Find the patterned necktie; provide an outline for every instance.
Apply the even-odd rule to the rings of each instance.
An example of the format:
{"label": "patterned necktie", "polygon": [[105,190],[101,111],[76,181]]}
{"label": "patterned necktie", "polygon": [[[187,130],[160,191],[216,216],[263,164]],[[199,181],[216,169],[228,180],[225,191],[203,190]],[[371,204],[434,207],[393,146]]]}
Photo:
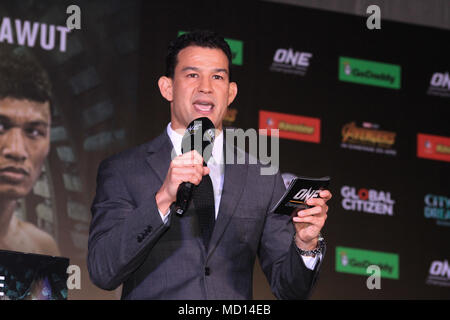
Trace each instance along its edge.
{"label": "patterned necktie", "polygon": [[200,229],[204,244],[206,249],[208,249],[209,242],[214,228],[215,220],[215,210],[214,195],[212,181],[209,175],[204,175],[199,185],[194,188],[192,199],[194,203],[196,212],[198,218]]}

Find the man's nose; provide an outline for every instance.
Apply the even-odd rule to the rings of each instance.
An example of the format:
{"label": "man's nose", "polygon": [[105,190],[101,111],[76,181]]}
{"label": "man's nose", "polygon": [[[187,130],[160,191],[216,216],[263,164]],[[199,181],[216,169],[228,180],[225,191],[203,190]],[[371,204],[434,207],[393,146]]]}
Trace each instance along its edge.
{"label": "man's nose", "polygon": [[199,91],[206,94],[212,93],[212,88],[211,84],[210,79],[206,77],[202,77],[202,78],[199,85]]}
{"label": "man's nose", "polygon": [[23,161],[27,159],[27,152],[25,142],[20,128],[11,128],[8,132],[3,135],[3,143],[1,143],[1,154],[5,157],[17,161]]}

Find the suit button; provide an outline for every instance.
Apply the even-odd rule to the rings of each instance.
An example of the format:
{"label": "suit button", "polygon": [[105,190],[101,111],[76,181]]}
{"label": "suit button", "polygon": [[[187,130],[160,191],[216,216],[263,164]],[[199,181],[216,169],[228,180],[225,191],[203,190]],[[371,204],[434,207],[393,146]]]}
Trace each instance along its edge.
{"label": "suit button", "polygon": [[210,275],[210,268],[209,267],[205,267],[205,275],[208,276]]}
{"label": "suit button", "polygon": [[138,243],[141,243],[143,239],[143,237],[139,235],[138,237],[137,235],[137,239]]}

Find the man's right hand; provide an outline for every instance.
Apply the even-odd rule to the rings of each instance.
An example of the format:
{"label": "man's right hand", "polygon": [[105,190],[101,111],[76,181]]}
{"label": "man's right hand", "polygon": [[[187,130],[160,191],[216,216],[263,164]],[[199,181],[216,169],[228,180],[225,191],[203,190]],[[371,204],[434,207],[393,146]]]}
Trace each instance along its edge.
{"label": "man's right hand", "polygon": [[195,150],[188,152],[176,157],[171,161],[167,175],[163,184],[155,196],[157,206],[161,213],[166,215],[172,202],[176,201],[176,197],[179,185],[183,182],[190,182],[197,185],[201,182],[203,176],[209,174],[210,170],[209,168],[203,165],[203,157]]}

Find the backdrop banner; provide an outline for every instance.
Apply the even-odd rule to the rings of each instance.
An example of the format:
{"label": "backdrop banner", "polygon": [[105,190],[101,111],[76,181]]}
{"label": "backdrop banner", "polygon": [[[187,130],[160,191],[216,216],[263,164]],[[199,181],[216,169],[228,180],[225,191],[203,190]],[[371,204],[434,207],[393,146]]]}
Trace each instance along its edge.
{"label": "backdrop banner", "polygon": [[[70,264],[80,268],[80,284],[69,273],[69,299],[120,299],[121,288],[110,292],[99,289],[90,282],[86,263],[91,204],[95,194],[97,169],[101,159],[154,138],[165,129],[170,119],[169,105],[159,92],[157,80],[165,71],[165,57],[169,42],[181,33],[199,29],[219,31],[231,46],[233,57],[231,76],[238,86],[238,96],[230,106],[224,121],[225,126],[245,129],[279,129],[279,168],[287,184],[293,176],[331,177],[330,188],[333,196],[323,234],[327,244],[327,252],[312,299],[450,299],[450,128],[449,124],[450,82],[450,31],[383,20],[381,11],[381,29],[368,30],[365,17],[253,0],[244,3],[233,1],[182,1],[98,0],[92,1],[38,0],[32,1],[1,1],[0,6],[0,55],[7,57],[26,55],[47,73],[52,88],[51,104],[52,114],[49,151],[42,164],[41,172],[27,194],[16,198],[14,216],[20,221],[27,222],[54,238],[61,256],[70,258]],[[7,107],[16,101],[34,101],[25,94],[0,92],[0,151],[7,147]],[[254,275],[254,299],[275,299],[257,262]],[[70,5],[79,6],[81,17],[80,29],[68,29],[73,12],[67,10]],[[0,215],[6,216],[10,196],[4,192],[0,182]],[[44,254],[31,245],[28,249],[17,246],[17,250]],[[1,72],[8,73],[8,61],[0,61]],[[0,249],[15,249],[0,242]]]}

